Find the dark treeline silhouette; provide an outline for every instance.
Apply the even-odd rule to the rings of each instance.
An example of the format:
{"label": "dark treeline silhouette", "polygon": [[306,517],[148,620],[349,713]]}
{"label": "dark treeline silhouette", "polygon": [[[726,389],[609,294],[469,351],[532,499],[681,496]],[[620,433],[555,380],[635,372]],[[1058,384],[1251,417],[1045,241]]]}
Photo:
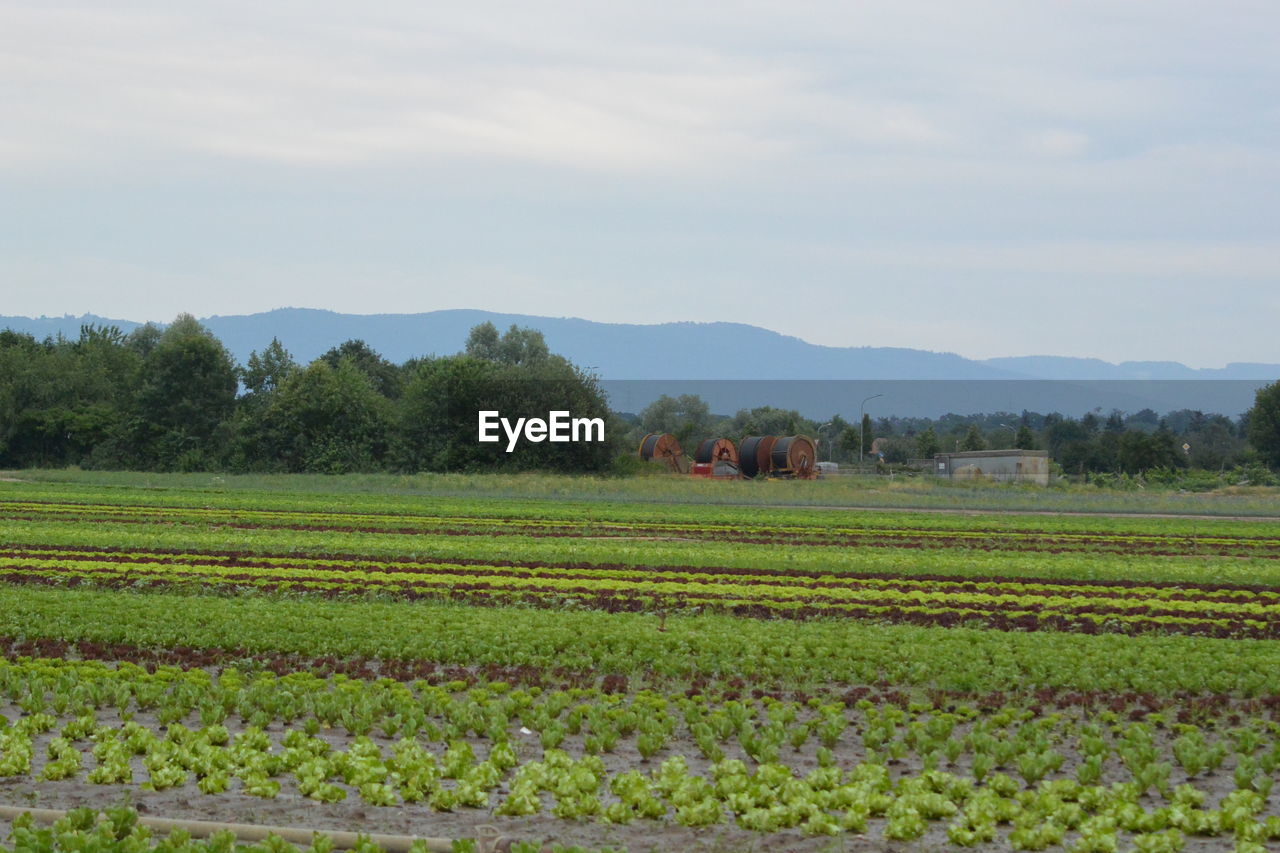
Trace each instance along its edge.
{"label": "dark treeline silhouette", "polygon": [[[112,327],[83,327],[77,340],[54,338],[38,341],[29,335],[0,330],[0,466],[8,468],[77,466],[104,469],[294,472],[540,470],[590,472],[608,469],[618,449],[618,436],[596,378],[549,351],[539,332],[513,327],[503,335],[487,323],[473,329],[464,353],[392,364],[360,341],[347,341],[302,366],[275,340],[238,367],[222,343],[190,315],[182,315],[166,328],[148,324],[126,335]],[[610,429],[607,442],[558,444],[522,442],[511,454],[501,445],[478,443],[476,413],[483,409],[499,410],[506,417],[545,417],[550,410],[568,410],[575,417],[604,418]]]}

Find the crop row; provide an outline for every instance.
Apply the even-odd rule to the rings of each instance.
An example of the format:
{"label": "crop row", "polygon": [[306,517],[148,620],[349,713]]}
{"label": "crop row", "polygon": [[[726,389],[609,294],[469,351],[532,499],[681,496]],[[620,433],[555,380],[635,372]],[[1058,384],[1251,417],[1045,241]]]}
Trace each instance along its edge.
{"label": "crop row", "polygon": [[472,568],[481,575],[504,572],[606,578],[733,582],[734,577],[752,583],[839,588],[854,584],[885,590],[1038,594],[1044,592],[1073,596],[1199,601],[1214,600],[1270,604],[1280,602],[1280,588],[1259,584],[1243,585],[1223,583],[1151,582],[1128,580],[938,575],[919,573],[865,572],[746,566],[634,564],[615,562],[468,559],[455,556],[398,556],[355,554],[274,553],[266,551],[219,551],[10,543],[0,547],[0,559],[147,564],[181,567],[200,566],[228,569],[319,569],[417,574],[445,567],[457,570]]}
{"label": "crop row", "polygon": [[65,520],[127,523],[211,524],[240,529],[268,528],[285,530],[458,536],[495,535],[540,538],[617,537],[817,546],[1048,552],[1052,553],[1079,552],[1160,556],[1226,556],[1280,559],[1280,538],[1260,535],[1128,533],[996,528],[976,524],[966,529],[932,529],[914,526],[888,526],[861,518],[856,526],[848,523],[849,513],[829,513],[828,524],[726,523],[614,520],[597,514],[575,519],[545,519],[522,516],[484,515],[391,515],[226,508],[167,507],[8,501],[0,503],[4,517],[14,520]]}
{"label": "crop row", "polygon": [[1276,641],[1214,639],[1167,635],[1084,635],[1052,632],[1027,633],[877,624],[846,620],[747,620],[708,613],[695,617],[498,607],[480,608],[423,602],[333,601],[311,598],[227,597],[0,586],[0,636],[131,645],[145,648],[236,649],[250,653],[355,656],[385,660],[424,661],[442,665],[561,668],[604,678],[614,674],[632,678],[633,683],[669,684],[707,677],[735,679],[761,689],[847,690],[849,685],[892,685],[901,690],[934,689],[968,692],[1053,687],[1081,690],[1115,690],[1168,695],[1179,693],[1269,696],[1277,693],[1274,674],[1280,655]]}
{"label": "crop row", "polygon": [[[415,685],[446,685],[454,691],[495,684],[516,685],[533,690],[576,691],[574,695],[627,693],[635,682],[626,675],[577,670],[562,666],[505,665],[463,666],[429,661],[329,655],[310,657],[295,653],[252,651],[243,648],[143,647],[122,643],[0,637],[0,654],[11,660],[105,663],[139,668],[153,674],[172,668],[201,669],[215,674],[232,668],[248,674],[301,675],[326,679],[337,676],[384,684],[394,681]],[[955,708],[967,705],[985,714],[1013,706],[1031,708],[1037,713],[1075,709],[1093,715],[1103,714],[1118,719],[1172,720],[1184,724],[1214,725],[1226,719],[1234,724],[1251,717],[1280,720],[1280,694],[1245,699],[1228,693],[1194,694],[1184,691],[1174,695],[1097,689],[1077,690],[1051,687],[984,692],[930,689],[905,693],[883,680],[875,686],[826,685],[826,689],[789,689],[780,681],[770,691],[731,674],[698,674],[682,684],[682,695],[709,701],[763,700],[811,703],[815,699],[843,704],[846,708],[875,706]],[[669,692],[672,684],[649,677],[641,685]]]}
{"label": "crop row", "polygon": [[13,547],[0,551],[0,580],[21,583],[87,584],[105,587],[213,587],[351,595],[380,594],[484,604],[518,603],[557,607],[573,604],[613,611],[659,610],[663,611],[714,610],[741,615],[792,618],[844,617],[925,624],[971,624],[994,628],[1186,632],[1214,636],[1280,637],[1280,598],[1275,591],[1206,590],[1000,581],[962,583],[947,579],[808,577],[776,572],[719,574],[706,570],[650,570],[619,567],[494,566],[404,561],[388,564],[365,561],[282,558],[248,560],[198,555],[81,553]]}
{"label": "crop row", "polygon": [[[664,821],[690,827],[724,825],[759,834],[795,829],[807,835],[873,834],[907,842],[937,831],[958,847],[999,840],[1016,849],[1040,849],[1087,840],[1101,850],[1130,835],[1142,849],[1179,849],[1184,836],[1234,838],[1237,843],[1280,839],[1280,819],[1266,816],[1275,771],[1280,767],[1280,724],[1251,717],[1227,728],[1176,724],[1155,713],[1129,722],[1108,711],[1087,717],[1008,706],[983,713],[970,706],[877,707],[867,702],[708,701],[703,696],[524,690],[500,682],[472,687],[222,672],[164,667],[150,673],[134,667],[55,661],[0,663],[0,690],[20,711],[0,726],[0,777],[182,791],[213,797],[229,791],[270,800],[285,792],[326,805],[354,798],[371,807],[396,807],[438,812],[489,810],[501,820],[539,815],[610,824]],[[1224,790],[1212,780],[1229,773],[1232,785]]]}
{"label": "crop row", "polygon": [[462,564],[627,567],[653,569],[674,568],[726,573],[786,572],[820,578],[831,574],[838,577],[887,576],[973,580],[1020,579],[1158,587],[1233,588],[1241,592],[1280,589],[1280,560],[1185,555],[1178,559],[1079,552],[1059,554],[970,550],[923,550],[864,548],[836,548],[648,539],[422,535],[410,537],[391,534],[227,528],[210,525],[168,525],[158,521],[121,525],[109,523],[81,524],[46,520],[4,522],[0,543],[83,552],[98,550],[107,553],[197,552],[249,559],[279,555],[350,558],[388,564],[409,558]]}
{"label": "crop row", "polygon": [[[585,501],[565,499],[562,495],[483,497],[454,495],[438,496],[378,492],[331,494],[278,490],[248,490],[221,488],[188,489],[165,487],[160,477],[162,488],[123,489],[91,485],[24,483],[8,484],[0,493],[0,499],[27,503],[213,510],[262,510],[301,515],[336,513],[365,518],[407,517],[494,517],[546,521],[578,521],[592,519],[617,522],[693,524],[727,528],[756,525],[762,518],[781,526],[822,527],[848,527],[852,518],[860,528],[874,527],[964,531],[975,527],[996,531],[1108,533],[1123,535],[1260,537],[1280,538],[1280,518],[1226,518],[991,511],[952,512],[796,506],[747,506],[675,503],[664,500]],[[789,488],[778,491],[773,504],[786,503]]]}
{"label": "crop row", "polygon": [[[336,849],[348,849],[354,853],[388,853],[375,836],[358,833],[349,847],[339,848],[330,832],[315,833],[309,843],[301,847],[272,831],[256,843],[243,843],[230,829],[220,829],[199,840],[186,828],[173,828],[166,834],[155,831],[140,816],[139,810],[131,806],[115,806],[101,810],[84,806],[69,810],[46,826],[42,826],[31,812],[23,812],[10,822],[9,836],[12,848],[0,847],[6,853],[61,853],[65,851],[93,851],[97,853],[304,853],[332,853]],[[590,849],[577,845],[547,844],[531,841],[513,840],[503,848],[506,853],[593,853]],[[457,853],[474,853],[490,849],[474,838],[462,837],[451,842],[451,849]],[[409,846],[410,853],[425,853],[431,848],[420,839]],[[614,847],[603,847],[597,853],[613,853]]]}

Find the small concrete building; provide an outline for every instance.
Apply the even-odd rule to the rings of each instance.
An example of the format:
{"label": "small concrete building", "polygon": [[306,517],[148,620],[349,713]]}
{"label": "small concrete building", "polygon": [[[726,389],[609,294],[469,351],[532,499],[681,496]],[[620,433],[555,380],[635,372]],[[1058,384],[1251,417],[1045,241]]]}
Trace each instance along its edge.
{"label": "small concrete building", "polygon": [[1027,482],[1048,486],[1050,472],[1048,451],[1009,449],[1005,450],[973,451],[936,454],[934,458],[935,463],[934,472],[939,477],[956,480],[988,480],[1000,482]]}

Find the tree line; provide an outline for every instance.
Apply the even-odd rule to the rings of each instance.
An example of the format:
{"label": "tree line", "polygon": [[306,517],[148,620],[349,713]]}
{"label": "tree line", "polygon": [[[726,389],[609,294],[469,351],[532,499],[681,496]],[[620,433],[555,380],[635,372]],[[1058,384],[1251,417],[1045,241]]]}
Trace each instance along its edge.
{"label": "tree line", "polygon": [[836,415],[820,422],[796,412],[767,406],[741,410],[731,416],[714,414],[698,395],[663,396],[629,419],[629,441],[650,432],[674,433],[688,452],[705,438],[806,434],[819,440],[818,458],[839,463],[857,462],[860,456],[870,464],[905,466],[933,458],[936,453],[1004,449],[1046,450],[1067,475],[1113,474],[1136,475],[1154,471],[1250,471],[1253,481],[1273,480],[1264,469],[1280,467],[1280,382],[1259,389],[1254,407],[1238,418],[1186,409],[1161,415],[1147,408],[1135,413],[1094,411],[1077,418],[1055,413],[1020,412],[967,415],[948,414],[938,418],[864,417],[861,424]]}
{"label": "tree line", "polygon": [[39,341],[27,334],[0,330],[0,468],[80,466],[97,469],[260,472],[298,472],[539,470],[589,472],[608,471],[620,444],[617,429],[602,443],[555,444],[522,442],[511,454],[496,445],[477,443],[476,412],[488,408],[511,416],[545,417],[548,411],[565,409],[580,417],[611,418],[597,378],[550,351],[539,332],[514,326],[502,335],[489,323],[473,328],[462,353],[392,364],[360,340],[346,341],[307,364],[298,364],[277,339],[239,365],[215,336],[188,314],[164,328],[149,323],[127,334],[114,327],[85,326],[76,340],[58,337]]}
{"label": "tree line", "polygon": [[[1200,411],[1089,413],[1079,418],[1030,412],[920,418],[890,417],[851,422],[837,414],[822,422],[769,405],[716,416],[697,395],[663,396],[637,414],[612,414],[596,377],[550,351],[540,332],[513,326],[502,334],[489,322],[472,329],[462,353],[391,363],[361,341],[350,340],[301,365],[274,339],[239,366],[221,342],[189,314],[162,328],[149,323],[127,334],[114,327],[85,326],[74,341],[0,330],[0,466],[194,471],[295,472],[540,470],[591,473],[636,470],[628,461],[645,432],[671,432],[690,453],[703,438],[807,434],[818,440],[820,459],[848,463],[859,459],[899,467],[947,451],[1016,448],[1047,450],[1065,473],[1132,475],[1158,470],[1221,471],[1280,467],[1280,382],[1259,390],[1254,408],[1238,419]],[[477,441],[476,413],[486,409],[517,417],[544,417],[552,409],[606,421],[606,442],[561,444],[521,442],[512,453]]]}

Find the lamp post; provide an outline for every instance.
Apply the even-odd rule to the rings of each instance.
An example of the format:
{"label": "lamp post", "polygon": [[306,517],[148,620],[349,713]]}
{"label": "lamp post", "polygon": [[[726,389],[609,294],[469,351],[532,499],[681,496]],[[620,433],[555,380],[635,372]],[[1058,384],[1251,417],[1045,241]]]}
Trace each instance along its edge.
{"label": "lamp post", "polygon": [[997,425],[1002,428],[1010,430],[1014,436],[1016,442],[1017,431],[1014,427],[1010,426],[1011,425],[1000,423],[1002,424]]}
{"label": "lamp post", "polygon": [[[832,426],[832,422],[827,422],[820,426],[817,431],[821,440],[822,432],[823,430],[830,426]],[[828,461],[830,462],[833,458],[832,454],[833,448],[829,446],[828,451]]]}
{"label": "lamp post", "polygon": [[867,401],[883,396],[883,393],[869,396],[863,399],[860,405],[859,426],[859,468],[861,468],[863,461],[864,435],[864,408]]}

